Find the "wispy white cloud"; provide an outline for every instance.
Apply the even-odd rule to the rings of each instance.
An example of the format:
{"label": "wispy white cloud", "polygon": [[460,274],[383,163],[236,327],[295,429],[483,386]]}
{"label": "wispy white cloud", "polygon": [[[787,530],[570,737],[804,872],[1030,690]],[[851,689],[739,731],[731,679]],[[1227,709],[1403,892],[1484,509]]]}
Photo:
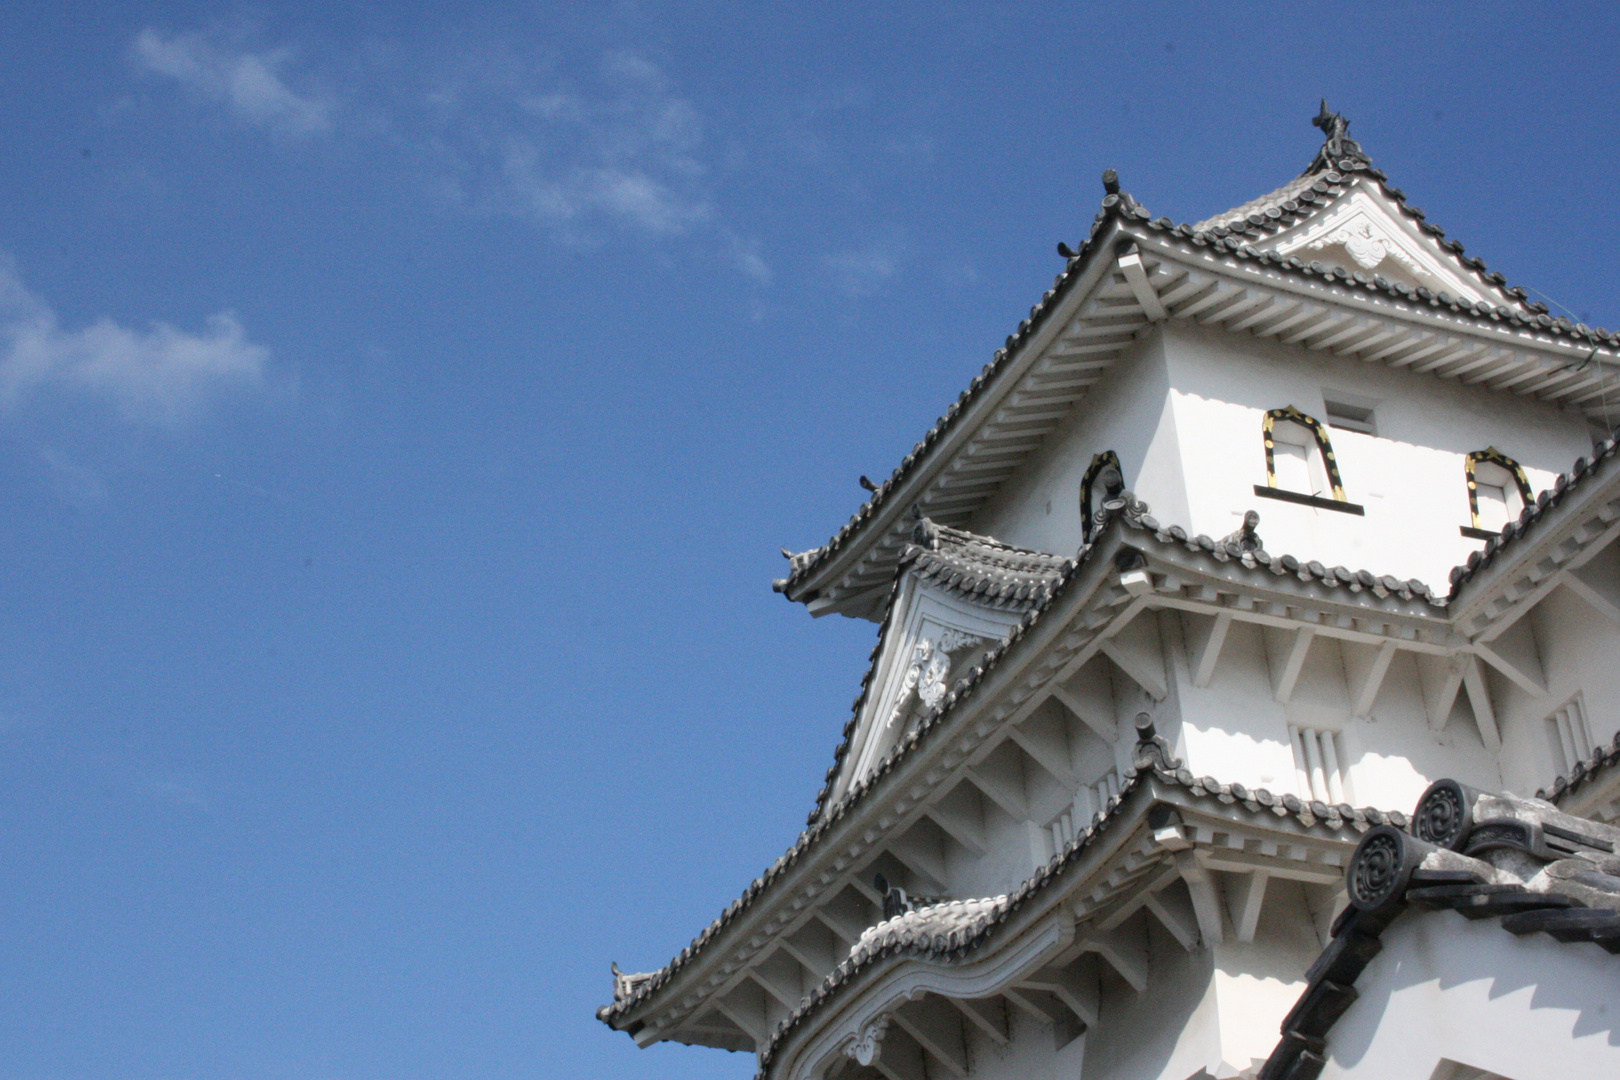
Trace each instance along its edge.
{"label": "wispy white cloud", "polygon": [[170,427],[198,415],[220,394],[263,386],[270,353],[266,347],[250,342],[235,316],[227,311],[209,317],[201,333],[192,333],[158,321],[146,329],[132,329],[103,318],[78,330],[63,329],[55,312],[42,298],[28,290],[11,261],[0,256],[0,406],[14,410],[37,392],[54,387],[110,399],[125,419]]}
{"label": "wispy white cloud", "polygon": [[[582,68],[535,64],[511,48],[487,48],[455,57],[433,52],[405,59],[391,56],[377,67],[322,73],[294,66],[298,52],[288,46],[254,51],[241,45],[244,35],[216,31],[173,33],[147,28],[133,39],[130,53],[139,69],[161,76],[282,137],[337,133],[390,148],[423,172],[426,189],[471,213],[516,218],[563,244],[593,244],[615,235],[655,241],[697,237],[712,242],[733,267],[756,282],[769,283],[772,271],[756,241],[740,242],[720,211],[711,176],[702,115],[659,65],[631,52],[614,52]],[[342,87],[341,96],[308,89],[312,85]]]}
{"label": "wispy white cloud", "polygon": [[233,46],[214,35],[195,33],[168,35],[151,28],[140,31],[133,42],[132,55],[139,66],[152,73],[171,78],[198,95],[223,103],[243,120],[289,136],[308,136],[329,131],[333,123],[332,101],[314,93],[300,93],[288,86],[283,74],[294,53],[286,48],[255,52]]}
{"label": "wispy white cloud", "polygon": [[762,285],[769,284],[774,278],[773,269],[761,254],[761,246],[758,240],[742,237],[726,229],[723,234],[731,261],[734,267],[750,279]]}
{"label": "wispy white cloud", "polygon": [[556,78],[523,71],[516,64],[447,79],[427,97],[434,126],[433,142],[451,179],[441,188],[479,211],[510,214],[569,240],[589,239],[606,226],[660,238],[683,235],[714,222],[715,210],[701,157],[702,123],[696,108],[677,94],[659,67],[634,55],[614,54],[603,60],[595,93],[560,87]]}
{"label": "wispy white cloud", "polygon": [[887,236],[860,247],[832,253],[823,257],[822,266],[836,287],[851,298],[863,298],[876,294],[899,272],[907,254],[907,245],[897,236]]}

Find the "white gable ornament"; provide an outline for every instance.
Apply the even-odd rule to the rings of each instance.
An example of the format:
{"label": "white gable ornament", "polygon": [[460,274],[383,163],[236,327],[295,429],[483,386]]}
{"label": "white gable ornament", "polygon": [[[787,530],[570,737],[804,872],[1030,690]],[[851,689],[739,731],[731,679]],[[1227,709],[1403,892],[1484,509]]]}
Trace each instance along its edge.
{"label": "white gable ornament", "polygon": [[877,1060],[883,1039],[890,1024],[890,1018],[886,1015],[881,1015],[870,1022],[864,1027],[854,1041],[845,1048],[846,1055],[863,1067],[870,1066]]}
{"label": "white gable ornament", "polygon": [[937,707],[948,691],[948,677],[952,664],[952,655],[967,647],[981,643],[984,639],[953,628],[945,628],[936,639],[924,637],[917,642],[913,652],[913,660],[904,677],[898,697],[885,726],[892,728],[905,713],[913,694],[929,709]]}
{"label": "white gable ornament", "polygon": [[1359,268],[1367,272],[1383,266],[1386,273],[1411,278],[1411,283],[1451,294],[1472,303],[1484,299],[1481,293],[1426,248],[1431,245],[1414,237],[1384,206],[1364,189],[1354,191],[1341,205],[1294,236],[1280,240],[1275,251],[1282,256],[1317,254],[1341,248]]}

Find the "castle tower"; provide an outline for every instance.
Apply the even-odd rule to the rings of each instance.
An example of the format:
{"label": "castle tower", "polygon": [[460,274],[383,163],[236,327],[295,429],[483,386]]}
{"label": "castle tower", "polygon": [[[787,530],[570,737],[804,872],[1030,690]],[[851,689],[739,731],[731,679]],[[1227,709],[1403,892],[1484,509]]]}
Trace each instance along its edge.
{"label": "castle tower", "polygon": [[1089,1077],[1159,1080],[1256,1075],[1346,906],[1345,867],[1365,833],[1409,826],[1408,813],[1434,780],[1527,795],[1545,787],[1570,813],[1610,821],[1620,790],[1606,747],[1620,724],[1620,470],[1608,432],[1610,398],[1620,408],[1620,337],[1554,316],[1431,225],[1323,106],[1324,144],[1303,174],[1254,201],[1189,226],[1151,215],[1109,174],[1092,229],[1050,289],[915,450],[824,546],[794,555],[777,590],[814,613],[875,620],[880,644],[806,830],[719,918],[662,970],[617,977],[601,1019],[644,1045],[667,1039],[757,1053],[761,1080]]}

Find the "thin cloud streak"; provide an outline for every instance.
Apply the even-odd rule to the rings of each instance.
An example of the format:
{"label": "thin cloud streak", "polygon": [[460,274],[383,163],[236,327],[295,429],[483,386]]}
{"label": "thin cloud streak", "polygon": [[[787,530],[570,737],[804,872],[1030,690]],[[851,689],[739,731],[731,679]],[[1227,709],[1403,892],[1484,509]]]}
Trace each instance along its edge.
{"label": "thin cloud streak", "polygon": [[822,266],[836,288],[853,300],[874,296],[898,273],[906,257],[907,245],[896,237],[888,237],[859,248],[832,253],[822,258]]}
{"label": "thin cloud streak", "polygon": [[333,105],[322,97],[294,92],[280,74],[294,53],[286,48],[258,52],[236,49],[214,42],[202,33],[166,35],[149,27],[135,36],[131,52],[137,64],[148,72],[175,80],[195,94],[224,104],[242,120],[289,136],[302,137],[325,133],[333,127]]}
{"label": "thin cloud streak", "polygon": [[202,333],[192,333],[158,321],[145,330],[130,329],[103,318],[77,331],[62,328],[54,311],[42,298],[28,290],[11,261],[0,256],[0,406],[13,411],[47,386],[109,399],[127,421],[173,427],[200,414],[221,394],[262,387],[270,355],[268,348],[249,341],[241,324],[230,311],[209,316]]}
{"label": "thin cloud streak", "polygon": [[591,241],[608,228],[659,238],[681,237],[713,222],[716,215],[700,153],[703,140],[702,121],[695,107],[677,95],[659,67],[631,54],[613,54],[600,65],[601,91],[592,93],[556,89],[554,80],[500,69],[444,82],[427,98],[433,129],[432,138],[448,180],[439,187],[471,210],[517,216],[567,242]]}

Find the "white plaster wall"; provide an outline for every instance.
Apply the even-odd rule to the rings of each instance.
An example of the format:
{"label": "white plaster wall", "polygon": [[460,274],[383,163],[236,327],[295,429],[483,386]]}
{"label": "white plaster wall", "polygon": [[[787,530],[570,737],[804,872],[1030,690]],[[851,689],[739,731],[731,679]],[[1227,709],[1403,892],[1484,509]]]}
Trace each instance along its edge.
{"label": "white plaster wall", "polygon": [[1303,975],[1322,950],[1303,891],[1297,883],[1277,878],[1270,883],[1253,943],[1229,941],[1213,949],[1215,966],[1213,983],[1222,1063],[1240,1071],[1267,1059],[1275,1044],[1280,1025],[1306,986]]}
{"label": "white plaster wall", "polygon": [[1187,953],[1159,931],[1152,938],[1148,991],[1140,996],[1120,987],[1103,999],[1101,1023],[1088,1033],[1084,1080],[1184,1080],[1220,1057],[1218,1007],[1213,985],[1215,957],[1207,948]]}
{"label": "white plaster wall", "polygon": [[[1232,531],[1249,507],[1261,512],[1260,532],[1268,552],[1426,581],[1440,593],[1448,590],[1447,572],[1482,545],[1459,534],[1459,526],[1471,524],[1464,475],[1464,455],[1492,444],[1524,466],[1535,490],[1543,489],[1591,448],[1585,417],[1524,398],[1352,359],[1334,357],[1229,334],[1172,324],[1165,329],[1163,349],[1188,506],[1184,527],[1218,537]],[[1324,421],[1326,397],[1373,406],[1377,437],[1339,429],[1330,429],[1348,500],[1365,507],[1365,518],[1256,497],[1253,487],[1267,485],[1261,427],[1265,411],[1290,405]]]}
{"label": "white plaster wall", "polygon": [[1058,1038],[1052,1025],[1038,1023],[1027,1014],[1008,1005],[1010,1036],[1009,1045],[1001,1046],[971,1027],[968,1048],[970,1075],[974,1080],[1078,1080],[1083,1074],[1087,1035],[1083,1034],[1058,1046]]}
{"label": "white plaster wall", "polygon": [[1311,798],[1299,788],[1288,727],[1292,724],[1340,732],[1348,802],[1390,810],[1409,811],[1432,780],[1448,776],[1487,790],[1501,787],[1501,776],[1494,756],[1485,747],[1466,713],[1459,713],[1440,733],[1430,729],[1415,662],[1407,654],[1396,654],[1368,716],[1352,716],[1344,669],[1343,649],[1371,648],[1320,637],[1314,641],[1290,702],[1275,701],[1267,652],[1289,647],[1285,635],[1242,622],[1232,623],[1209,686],[1193,685],[1184,646],[1173,651],[1173,669],[1181,726],[1175,736],[1177,751],[1194,774]]}
{"label": "white plaster wall", "polygon": [[981,857],[962,847],[953,845],[946,863],[952,897],[983,897],[1003,895],[1015,891],[1048,856],[1034,847],[1028,823],[1013,818],[987,798],[980,796],[984,811],[983,822],[986,852]]}
{"label": "white plaster wall", "polygon": [[[1580,692],[1594,745],[1609,744],[1620,724],[1620,629],[1566,589],[1560,588],[1547,597],[1528,615],[1549,690],[1545,695],[1531,695],[1494,673],[1491,679],[1503,735],[1503,783],[1510,790],[1526,795],[1551,783],[1564,769],[1547,736],[1546,718]],[[1605,569],[1608,561],[1603,558],[1592,571]]]}
{"label": "white plaster wall", "polygon": [[1517,1080],[1607,1080],[1620,1075],[1620,986],[1615,958],[1591,942],[1562,944],[1541,933],[1516,938],[1492,918],[1472,922],[1452,911],[1404,914],[1383,936],[1384,948],[1357,980],[1358,997],[1329,1033],[1327,1065],[1320,1080],[1430,1080],[1438,1062],[1447,1059]]}
{"label": "white plaster wall", "polygon": [[1088,1034],[1085,1078],[1093,1080],[1183,1080],[1206,1068],[1213,1076],[1230,1077],[1264,1059],[1275,1045],[1279,1024],[1304,988],[1303,974],[1321,950],[1301,893],[1289,882],[1277,882],[1275,893],[1267,898],[1256,942],[1185,951],[1152,923],[1149,984],[1141,995],[1115,981],[1103,1000],[1101,1023]]}
{"label": "white plaster wall", "polygon": [[1127,485],[1166,522],[1179,521],[1186,513],[1180,454],[1167,406],[1169,388],[1160,338],[1155,334],[1125,354],[1075,408],[1070,418],[1035,451],[1020,471],[982,508],[968,528],[1010,543],[1062,554],[1074,553],[1083,541],[1079,501],[1081,482],[1094,454],[1111,449],[1118,454]]}

